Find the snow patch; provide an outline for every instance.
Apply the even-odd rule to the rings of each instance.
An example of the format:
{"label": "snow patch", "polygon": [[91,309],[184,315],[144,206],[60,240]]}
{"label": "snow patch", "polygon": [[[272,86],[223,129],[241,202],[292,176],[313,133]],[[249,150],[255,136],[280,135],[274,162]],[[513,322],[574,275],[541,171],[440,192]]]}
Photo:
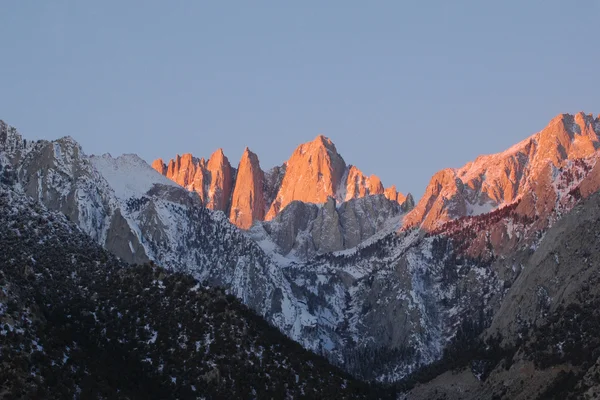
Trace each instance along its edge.
{"label": "snow patch", "polygon": [[108,182],[117,197],[121,199],[127,199],[133,197],[140,197],[145,194],[156,184],[179,187],[176,183],[165,177],[156,171],[142,159],[136,155],[132,154],[127,154],[114,158],[109,154],[105,154],[101,156],[90,156],[90,161],[98,171]]}

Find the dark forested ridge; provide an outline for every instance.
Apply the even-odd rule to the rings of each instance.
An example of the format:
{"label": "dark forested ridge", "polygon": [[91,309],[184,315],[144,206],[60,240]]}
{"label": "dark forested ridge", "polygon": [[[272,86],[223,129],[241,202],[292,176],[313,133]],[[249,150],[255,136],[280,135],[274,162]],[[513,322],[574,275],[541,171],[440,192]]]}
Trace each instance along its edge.
{"label": "dark forested ridge", "polygon": [[286,337],[232,297],[220,290],[203,287],[186,274],[170,273],[154,265],[126,266],[83,234],[61,214],[49,212],[35,202],[0,184],[0,353],[0,398],[95,398],[162,399],[231,398],[386,398],[386,392],[356,381],[328,363],[325,359],[307,351]]}

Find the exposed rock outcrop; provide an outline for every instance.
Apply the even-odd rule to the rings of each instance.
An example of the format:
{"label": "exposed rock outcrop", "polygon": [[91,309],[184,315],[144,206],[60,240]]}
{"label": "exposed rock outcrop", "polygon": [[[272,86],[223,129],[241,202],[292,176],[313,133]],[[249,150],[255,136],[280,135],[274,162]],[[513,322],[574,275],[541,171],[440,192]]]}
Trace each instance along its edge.
{"label": "exposed rock outcrop", "polygon": [[187,153],[181,156],[177,155],[176,158],[169,161],[168,165],[164,163],[162,159],[158,159],[153,162],[152,166],[155,170],[173,181],[189,190],[197,193],[202,201],[204,202],[207,196],[208,186],[204,183],[209,181],[207,178],[206,163],[204,159],[198,159]]}
{"label": "exposed rock outcrop", "polygon": [[[548,300],[539,286],[554,285],[553,277],[568,279],[580,270],[565,269],[564,274],[552,276],[552,270],[559,268],[551,248],[545,249],[540,237],[585,193],[594,192],[598,174],[595,152],[584,159],[565,159],[558,168],[551,159],[537,170],[531,161],[540,146],[537,140],[520,144],[513,148],[500,170],[470,167],[474,179],[469,179],[459,170],[444,170],[437,174],[427,192],[431,201],[414,210],[434,226],[441,220],[465,213],[471,217],[459,219],[426,236],[416,230],[394,233],[402,218],[398,197],[391,201],[385,194],[364,196],[339,205],[340,187],[322,205],[292,200],[273,220],[254,224],[247,235],[229,225],[226,214],[203,209],[198,198],[157,173],[136,157],[84,157],[68,138],[36,144],[35,150],[0,152],[0,159],[21,160],[10,164],[19,173],[19,186],[56,210],[64,204],[77,207],[72,219],[104,245],[111,218],[120,209],[122,227],[138,238],[148,257],[167,267],[192,273],[205,284],[223,286],[303,346],[320,350],[352,372],[369,380],[396,380],[423,365],[439,359],[450,341],[465,334],[475,334],[491,320],[502,301],[512,294],[528,296],[525,312],[509,314],[518,319],[521,315],[534,323]],[[568,249],[567,257],[578,257],[579,268],[598,264],[589,249],[594,248],[597,216],[594,210],[588,221],[572,230],[572,234],[589,228],[587,241],[578,242],[579,249]],[[547,279],[519,288],[518,276],[538,245]],[[262,186],[266,197],[275,198],[289,165],[268,172]],[[0,149],[21,149],[30,146],[0,130]],[[577,144],[574,149],[562,147],[565,154],[586,154],[590,146]],[[504,185],[491,185],[493,174],[513,176],[518,182],[503,178]],[[284,268],[278,265],[281,255],[297,257]],[[119,252],[129,245],[126,238],[116,237]],[[546,292],[560,296],[568,294],[557,285]],[[514,198],[511,206],[498,209],[496,203]],[[494,160],[494,156],[490,158],[476,161],[483,165]],[[497,321],[502,328],[515,321]],[[573,133],[573,140],[586,142]],[[409,195],[402,203],[409,207]],[[132,253],[138,244],[131,242]],[[340,186],[348,183],[342,176]],[[519,157],[528,157],[521,165]]]}
{"label": "exposed rock outcrop", "polygon": [[219,149],[210,156],[208,162],[203,158],[198,159],[187,153],[170,160],[167,166],[162,159],[155,160],[152,164],[152,168],[163,175],[192,192],[196,192],[202,201],[203,205],[210,209],[228,212],[229,208],[229,204],[233,186],[233,178],[235,171],[230,164],[222,149]]}
{"label": "exposed rock outcrop", "polygon": [[575,115],[562,114],[552,119],[545,129],[501,153],[491,155],[481,156],[459,169],[449,169],[438,172],[432,178],[425,194],[414,209],[405,219],[405,227],[418,225],[427,230],[432,230],[449,220],[463,216],[476,215],[487,212],[504,204],[510,204],[518,199],[522,199],[520,206],[524,214],[548,215],[556,196],[549,192],[558,190],[551,185],[556,170],[579,159],[594,157],[599,146],[600,119],[581,112]]}
{"label": "exposed rock outcrop", "polygon": [[355,198],[363,197],[367,195],[376,195],[384,193],[384,189],[380,179],[372,174],[370,177],[365,176],[356,166],[350,166],[347,175],[344,200],[349,200]]}
{"label": "exposed rock outcrop", "polygon": [[264,174],[260,167],[258,157],[246,147],[237,170],[237,175],[232,197],[230,215],[230,221],[242,229],[249,229],[255,220],[263,220],[265,213],[265,204],[263,188],[264,186]]}
{"label": "exposed rock outcrop", "polygon": [[[320,134],[312,141],[298,146],[290,158],[281,166],[277,166],[266,172],[261,171],[258,157],[246,148],[237,171],[230,166],[221,149],[214,153],[206,163],[203,159],[194,158],[191,154],[179,155],[167,165],[160,159],[153,161],[152,166],[155,170],[189,190],[198,193],[204,205],[211,209],[224,211],[229,217],[231,222],[243,229],[249,229],[255,221],[272,220],[286,207],[295,201],[316,204],[325,204],[328,198],[334,198],[338,205],[350,200],[367,196],[384,194],[390,200],[402,205],[402,210],[407,211],[415,204],[410,195],[406,196],[396,191],[395,185],[386,189],[376,175],[366,176],[355,166],[346,164],[331,140]],[[405,203],[409,196],[411,201]]]}
{"label": "exposed rock outcrop", "polygon": [[213,153],[206,165],[206,169],[210,178],[210,183],[206,200],[206,206],[210,209],[223,211],[227,212],[229,208],[229,201],[233,185],[233,171],[228,159],[223,153],[222,149],[219,149]]}
{"label": "exposed rock outcrop", "polygon": [[276,252],[282,255],[302,260],[306,260],[316,255],[352,248],[379,233],[390,231],[399,223],[400,217],[403,212],[401,207],[397,202],[388,200],[384,195],[373,195],[350,200],[336,207],[336,201],[333,197],[329,197],[326,203],[321,206],[314,204],[295,201],[291,203],[271,221],[265,221],[253,227],[250,231],[250,236],[259,242],[266,238],[276,244]]}
{"label": "exposed rock outcrop", "polygon": [[271,220],[284,208],[290,203],[297,200],[309,203],[325,203],[329,197],[334,197],[344,174],[346,165],[343,159],[337,152],[335,146],[330,139],[320,135],[313,141],[299,146],[286,163],[286,171],[277,194],[265,217],[266,220]]}

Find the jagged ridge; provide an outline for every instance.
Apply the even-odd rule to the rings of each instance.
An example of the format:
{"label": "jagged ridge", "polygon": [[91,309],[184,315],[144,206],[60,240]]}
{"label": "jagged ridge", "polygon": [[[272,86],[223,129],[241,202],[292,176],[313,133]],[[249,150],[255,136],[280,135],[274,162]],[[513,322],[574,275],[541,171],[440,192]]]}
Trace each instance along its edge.
{"label": "jagged ridge", "polygon": [[330,196],[340,203],[353,199],[371,195],[382,195],[409,210],[414,204],[412,196],[398,193],[395,186],[384,189],[380,179],[374,175],[367,177],[355,166],[346,164],[329,138],[320,135],[314,140],[299,146],[284,165],[265,172],[261,170],[258,156],[246,148],[237,169],[233,169],[221,149],[212,154],[207,163],[203,158],[197,159],[190,154],[178,155],[166,165],[161,158],[151,163],[154,169],[191,191],[198,193],[204,205],[211,209],[224,211],[229,217],[232,223],[243,229],[248,229],[254,221],[272,220],[289,204],[295,201],[301,201],[307,203],[324,204]]}

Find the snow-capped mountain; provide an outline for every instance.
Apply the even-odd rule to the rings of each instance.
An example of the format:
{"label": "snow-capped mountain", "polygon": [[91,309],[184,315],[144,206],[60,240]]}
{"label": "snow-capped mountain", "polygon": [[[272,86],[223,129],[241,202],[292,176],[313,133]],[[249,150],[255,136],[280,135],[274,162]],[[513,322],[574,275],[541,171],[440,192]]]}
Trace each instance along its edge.
{"label": "snow-capped mountain", "polygon": [[[299,147],[287,163],[267,173],[261,171],[256,157],[246,150],[239,169],[234,170],[221,152],[215,153],[208,162],[184,155],[169,163],[155,162],[153,168],[135,156],[87,156],[71,138],[31,143],[23,140],[15,130],[0,124],[0,160],[8,175],[14,174],[22,191],[54,210],[63,212],[95,240],[127,262],[153,261],[167,268],[186,272],[210,285],[224,287],[305,348],[316,350],[359,377],[391,382],[441,358],[453,342],[478,335],[489,325],[546,232],[582,199],[600,189],[597,145],[600,120],[581,113],[575,116],[561,115],[544,130],[500,154],[482,157],[458,170],[443,170],[434,176],[425,196],[408,215],[410,201],[347,166],[329,139],[322,137]],[[247,231],[240,231],[230,220],[247,228],[249,221],[255,224]],[[266,221],[260,221],[261,209]]]}
{"label": "snow-capped mountain", "polygon": [[[583,160],[591,157],[595,160],[600,142],[600,119],[581,112],[575,115],[562,114],[552,119],[547,127],[503,152],[497,154],[482,156],[458,169],[447,169],[440,171],[433,176],[423,197],[405,219],[405,226],[419,226],[424,229],[431,230],[452,219],[486,213],[500,206],[510,204],[521,199],[521,210],[530,216],[548,213],[554,207],[559,195],[549,194],[562,190],[557,188],[545,194],[541,193],[554,182],[559,170],[566,168],[577,160]],[[566,185],[572,185],[572,179],[581,179],[581,173],[577,173]]]}
{"label": "snow-capped mountain", "polygon": [[[27,142],[15,129],[1,123],[0,148],[4,173],[16,175],[16,187],[53,210],[62,212],[101,245],[125,261],[133,263],[143,263],[150,260],[166,268],[187,273],[209,285],[225,288],[283,332],[310,349],[341,349],[341,337],[327,321],[333,306],[338,313],[336,298],[333,303],[313,304],[311,288],[304,288],[291,281],[278,259],[266,254],[261,247],[229,221],[224,213],[205,208],[196,194],[185,189],[159,174],[137,156],[125,155],[115,158],[107,154],[102,156],[87,156],[73,138],[64,138],[53,141]],[[393,205],[391,209],[398,211],[399,206]]]}

